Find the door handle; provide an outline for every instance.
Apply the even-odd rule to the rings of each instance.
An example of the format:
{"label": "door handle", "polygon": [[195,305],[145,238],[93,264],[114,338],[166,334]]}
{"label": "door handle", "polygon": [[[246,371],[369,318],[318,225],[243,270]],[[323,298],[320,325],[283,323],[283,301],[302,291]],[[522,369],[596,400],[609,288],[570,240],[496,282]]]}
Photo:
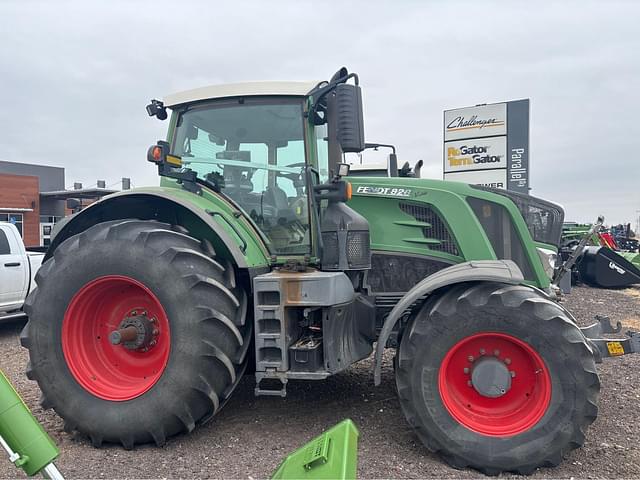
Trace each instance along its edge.
{"label": "door handle", "polygon": [[4,266],[7,267],[18,267],[22,264],[19,262],[11,262],[9,263],[5,263]]}

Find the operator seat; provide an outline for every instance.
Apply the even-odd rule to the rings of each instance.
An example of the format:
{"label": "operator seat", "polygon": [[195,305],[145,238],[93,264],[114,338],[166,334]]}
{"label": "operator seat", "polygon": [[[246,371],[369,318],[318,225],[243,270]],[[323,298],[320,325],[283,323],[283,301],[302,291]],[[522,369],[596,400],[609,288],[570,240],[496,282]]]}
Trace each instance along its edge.
{"label": "operator seat", "polygon": [[287,208],[289,207],[288,198],[286,192],[283,190],[277,185],[267,187],[264,196],[264,202],[274,207],[278,210]]}
{"label": "operator seat", "polygon": [[275,213],[276,222],[279,223],[282,221],[289,223],[296,220],[295,212],[289,205],[288,197],[285,191],[276,184],[273,186],[268,186],[265,191],[263,201],[265,206],[269,206],[274,209]]}
{"label": "operator seat", "polygon": [[248,194],[252,192],[254,187],[252,181],[243,174],[242,169],[233,167],[225,169],[225,180],[223,192],[233,199],[233,200],[242,205],[245,201]]}

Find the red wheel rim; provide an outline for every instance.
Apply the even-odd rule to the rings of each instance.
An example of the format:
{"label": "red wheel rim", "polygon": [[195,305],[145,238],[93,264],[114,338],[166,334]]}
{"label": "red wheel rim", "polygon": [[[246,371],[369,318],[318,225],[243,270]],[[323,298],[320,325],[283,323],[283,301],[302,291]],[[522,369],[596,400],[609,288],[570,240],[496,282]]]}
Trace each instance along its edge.
{"label": "red wheel rim", "polygon": [[[541,357],[529,344],[512,336],[500,333],[479,333],[461,340],[452,347],[443,360],[439,370],[439,390],[444,406],[454,419],[467,428],[475,432],[490,436],[510,436],[522,433],[533,427],[542,417],[550,404],[551,396],[551,379],[547,368]],[[478,392],[471,381],[474,367],[480,360],[492,356],[504,364],[512,377],[510,386],[503,395],[494,398],[483,395]]]}
{"label": "red wheel rim", "polygon": [[[62,347],[66,362],[74,378],[85,390],[102,399],[114,401],[126,401],[137,397],[148,391],[160,378],[167,364],[170,350],[170,332],[168,319],[158,299],[145,285],[129,277],[110,275],[97,278],[84,286],[74,295],[65,313],[62,326]],[[153,320],[153,344],[145,344],[142,349],[130,349],[122,345],[113,345],[109,339],[111,332],[118,329],[124,318],[140,315]]]}

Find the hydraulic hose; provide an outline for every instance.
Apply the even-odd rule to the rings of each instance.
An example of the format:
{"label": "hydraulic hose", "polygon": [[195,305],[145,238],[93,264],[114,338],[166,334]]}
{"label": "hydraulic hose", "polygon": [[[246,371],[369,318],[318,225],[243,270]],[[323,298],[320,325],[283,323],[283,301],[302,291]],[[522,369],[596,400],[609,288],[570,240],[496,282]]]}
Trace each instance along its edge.
{"label": "hydraulic hose", "polygon": [[2,371],[0,371],[0,445],[7,453],[11,462],[22,469],[29,477],[41,472],[44,477],[57,480],[64,479],[53,463],[59,453],[55,444],[32,414],[15,390]]}

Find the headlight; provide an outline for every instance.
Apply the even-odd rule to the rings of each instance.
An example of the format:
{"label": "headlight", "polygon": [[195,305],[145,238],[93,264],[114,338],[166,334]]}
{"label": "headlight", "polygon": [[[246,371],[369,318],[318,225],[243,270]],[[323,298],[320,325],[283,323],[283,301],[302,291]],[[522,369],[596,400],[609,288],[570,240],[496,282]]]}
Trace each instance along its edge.
{"label": "headlight", "polygon": [[553,278],[556,265],[557,258],[557,254],[555,251],[539,247],[535,247],[541,261],[546,274],[551,279]]}

